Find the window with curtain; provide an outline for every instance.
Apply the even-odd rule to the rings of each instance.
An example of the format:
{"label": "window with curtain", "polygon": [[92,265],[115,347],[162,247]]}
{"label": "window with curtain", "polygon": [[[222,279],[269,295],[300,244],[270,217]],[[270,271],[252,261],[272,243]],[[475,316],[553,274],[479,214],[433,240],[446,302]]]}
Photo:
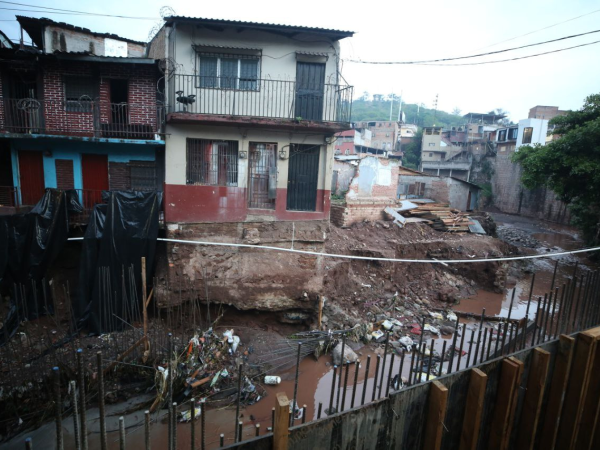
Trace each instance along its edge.
{"label": "window with curtain", "polygon": [[532,142],[532,136],[533,128],[531,127],[525,127],[523,131],[523,135],[522,144],[528,144]]}
{"label": "window with curtain", "polygon": [[242,90],[258,90],[259,68],[260,59],[256,56],[242,55],[214,54],[200,53],[198,57],[198,87],[207,88],[233,89]]}

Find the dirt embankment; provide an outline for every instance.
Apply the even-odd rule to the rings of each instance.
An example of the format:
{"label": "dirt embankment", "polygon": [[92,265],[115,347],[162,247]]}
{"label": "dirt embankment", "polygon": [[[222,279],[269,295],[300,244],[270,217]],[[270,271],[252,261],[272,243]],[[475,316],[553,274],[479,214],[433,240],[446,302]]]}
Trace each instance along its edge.
{"label": "dirt embankment", "polygon": [[[326,271],[323,295],[327,298],[325,309],[325,328],[339,329],[366,321],[370,321],[393,300],[394,307],[413,311],[422,307],[446,307],[464,297],[473,295],[478,288],[500,292],[505,287],[508,264],[496,262],[454,264],[450,265],[420,263],[399,263],[355,260],[349,261],[331,259],[326,261]],[[332,226],[326,245],[326,252],[331,253],[391,258],[416,259],[478,259],[516,254],[520,251],[512,245],[492,237],[473,234],[455,234],[438,232],[423,224],[410,223],[401,229],[388,222],[363,222],[346,229]]]}

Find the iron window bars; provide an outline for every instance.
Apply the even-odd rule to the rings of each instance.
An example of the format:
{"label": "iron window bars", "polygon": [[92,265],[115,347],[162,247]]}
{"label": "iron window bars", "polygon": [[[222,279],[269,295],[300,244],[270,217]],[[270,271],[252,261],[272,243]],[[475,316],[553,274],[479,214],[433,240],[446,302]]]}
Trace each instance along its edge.
{"label": "iron window bars", "polygon": [[238,141],[227,141],[187,138],[186,145],[186,183],[189,185],[202,185],[225,186],[234,187],[238,186]]}

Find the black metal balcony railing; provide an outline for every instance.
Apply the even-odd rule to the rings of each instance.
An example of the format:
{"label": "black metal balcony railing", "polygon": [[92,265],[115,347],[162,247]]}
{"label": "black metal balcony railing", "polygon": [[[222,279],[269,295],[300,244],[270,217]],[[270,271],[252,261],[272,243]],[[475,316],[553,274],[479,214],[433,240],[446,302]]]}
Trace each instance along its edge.
{"label": "black metal balcony railing", "polygon": [[170,83],[171,99],[169,103],[169,112],[183,112],[199,114],[306,120],[321,122],[335,122],[346,123],[351,121],[351,113],[353,88],[349,86],[326,84],[300,88],[295,81],[289,81],[266,79],[246,79],[223,77],[208,77],[192,75],[174,75]]}
{"label": "black metal balcony railing", "polygon": [[97,101],[60,101],[29,99],[1,99],[0,106],[0,131],[13,133],[28,134],[42,134],[151,140],[155,139],[155,134],[161,132],[161,127],[164,122],[164,106],[154,104],[112,103]]}

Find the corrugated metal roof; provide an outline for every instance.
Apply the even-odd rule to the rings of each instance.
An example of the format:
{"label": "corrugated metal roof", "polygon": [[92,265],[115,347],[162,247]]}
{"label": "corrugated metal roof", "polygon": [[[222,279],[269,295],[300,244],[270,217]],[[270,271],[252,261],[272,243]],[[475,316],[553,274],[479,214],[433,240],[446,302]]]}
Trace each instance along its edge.
{"label": "corrugated metal roof", "polygon": [[121,63],[144,64],[155,64],[156,60],[144,57],[125,57],[96,55],[86,51],[74,52],[75,51],[68,52],[58,51],[54,51],[51,55],[55,56],[59,58],[65,57],[68,59],[75,58],[86,61],[93,61],[100,60],[108,62],[114,61]]}
{"label": "corrugated metal roof", "polygon": [[301,51],[296,51],[295,53],[300,55],[317,56],[328,57],[329,55],[329,53],[325,52],[319,52]]}
{"label": "corrugated metal roof", "polygon": [[204,18],[184,16],[171,16],[165,18],[166,24],[179,21],[187,21],[201,23],[208,25],[240,26],[243,27],[259,29],[267,29],[304,32],[308,32],[333,35],[338,39],[340,39],[353,36],[354,32],[316,27],[288,25],[269,23],[254,22],[234,20]]}
{"label": "corrugated metal roof", "polygon": [[260,48],[245,47],[233,46],[218,45],[202,44],[195,44],[191,46],[195,49],[206,49],[215,48],[219,49],[238,50],[262,51],[262,49]]}

